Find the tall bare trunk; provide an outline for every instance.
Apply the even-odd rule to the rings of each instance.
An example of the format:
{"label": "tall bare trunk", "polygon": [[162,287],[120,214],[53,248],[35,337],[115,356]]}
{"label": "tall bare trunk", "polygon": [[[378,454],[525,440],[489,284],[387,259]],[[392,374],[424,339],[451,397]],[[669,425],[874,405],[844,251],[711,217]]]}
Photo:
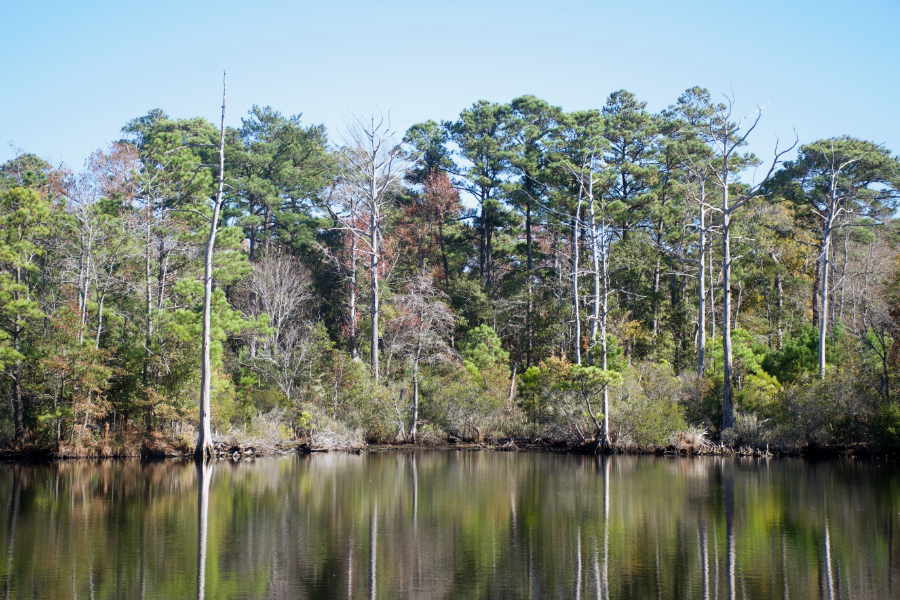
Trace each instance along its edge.
{"label": "tall bare trunk", "polygon": [[783,300],[783,287],[780,273],[776,273],[775,283],[777,291],[777,301],[776,305],[777,309],[776,319],[777,327],[777,349],[782,351],[783,345],[783,329],[782,322]]}
{"label": "tall bare trunk", "polygon": [[715,305],[714,297],[715,289],[715,281],[713,277],[713,245],[711,239],[707,245],[708,251],[709,297],[709,312],[710,338],[714,347],[716,336]]}
{"label": "tall bare trunk", "polygon": [[[820,296],[821,284],[821,260],[816,260],[815,274],[812,291],[812,318],[814,327],[818,327],[820,324],[820,318],[821,300]],[[821,254],[821,246],[819,250]]]}
{"label": "tall bare trunk", "polygon": [[825,372],[825,356],[828,316],[828,309],[829,293],[828,289],[829,281],[829,256],[831,237],[831,229],[830,222],[825,224],[821,247],[821,277],[820,300],[819,323],[818,360],[818,374],[820,378],[824,378]]}
{"label": "tall bare trunk", "polygon": [[723,255],[722,259],[723,275],[722,289],[723,293],[722,326],[724,375],[723,396],[722,431],[734,427],[733,390],[733,362],[731,332],[731,262],[730,235],[731,215],[729,209],[728,182],[727,178],[728,170],[727,156],[723,168],[723,198],[722,243]]}
{"label": "tall bare trunk", "polygon": [[357,327],[358,320],[357,313],[357,290],[356,286],[357,270],[357,240],[355,235],[351,235],[349,285],[349,334],[350,354],[352,359],[356,360],[358,357],[358,350]]}
{"label": "tall bare trunk", "polygon": [[526,266],[527,290],[528,300],[526,318],[526,334],[527,338],[526,353],[526,369],[531,366],[533,350],[533,335],[532,324],[533,302],[533,292],[532,269],[533,265],[532,248],[532,239],[531,204],[529,199],[526,203],[526,247],[527,261]]}
{"label": "tall bare trunk", "polygon": [[98,303],[98,310],[97,312],[98,318],[95,341],[95,349],[99,349],[100,345],[101,336],[102,330],[102,318],[103,310],[105,299],[105,293],[100,296]]}
{"label": "tall bare trunk", "polygon": [[843,246],[843,256],[841,272],[840,289],[839,306],[837,318],[839,320],[843,320],[845,289],[847,278],[848,247],[849,235],[850,232],[848,228],[844,233]]}
{"label": "tall bare trunk", "polygon": [[591,321],[590,346],[589,357],[592,359],[593,352],[592,348],[596,344],[600,318],[601,304],[601,286],[600,243],[596,218],[596,210],[591,188],[589,193],[590,205],[590,233],[591,255],[593,278],[593,311]]}
{"label": "tall bare trunk", "polygon": [[[701,205],[700,218],[699,259],[698,280],[698,352],[697,369],[698,377],[703,377],[705,373],[706,363],[706,308],[705,303],[706,297],[705,250],[706,239],[705,208]],[[703,183],[701,183],[701,204],[705,202],[705,188]]]}
{"label": "tall bare trunk", "polygon": [[[152,211],[152,200],[148,197],[146,206],[145,247],[145,270],[144,274],[145,278],[145,310],[146,314],[145,335],[145,348],[142,378],[142,382],[145,387],[150,384],[150,364],[152,355],[153,323],[152,276],[152,231],[151,227]],[[147,430],[151,430],[152,422],[152,413],[153,409],[151,404],[147,410],[145,417]]]}
{"label": "tall bare trunk", "polygon": [[[608,265],[604,254],[603,268],[604,272],[604,278],[600,332],[601,340],[601,368],[604,372],[608,370],[607,318],[608,313],[607,304]],[[609,394],[608,386],[604,386],[603,391],[603,419],[601,444],[607,448],[610,444],[610,417]]]}
{"label": "tall bare trunk", "polygon": [[[600,290],[601,308],[599,315],[599,330],[601,349],[601,368],[604,372],[608,370],[608,344],[607,337],[608,321],[609,271],[607,229],[606,217],[604,213],[602,227],[602,240],[603,250],[601,256],[601,278],[602,286]],[[601,441],[602,446],[608,448],[610,444],[610,417],[609,394],[608,386],[603,387],[603,419]]]}
{"label": "tall bare trunk", "polygon": [[421,355],[421,339],[423,334],[422,327],[422,315],[420,312],[419,317],[419,327],[413,359],[413,405],[409,436],[412,442],[416,442],[417,432],[417,428],[419,409],[419,363]]}
{"label": "tall bare trunk", "polygon": [[661,261],[660,257],[657,257],[654,270],[652,295],[653,293],[653,319],[652,328],[654,336],[659,333],[659,295],[660,283]]}
{"label": "tall bare trunk", "polygon": [[581,330],[578,281],[579,259],[579,254],[578,225],[580,214],[580,198],[573,224],[572,249],[573,274],[573,297],[574,319],[574,341],[575,363],[581,365]]}
{"label": "tall bare trunk", "polygon": [[225,82],[223,73],[223,100],[220,133],[218,185],[205,254],[202,355],[200,413],[200,429],[195,454],[195,459],[211,458],[214,454],[211,432],[210,398],[211,394],[211,367],[210,350],[211,336],[210,332],[211,324],[211,299],[213,283],[212,265],[219,215],[223,200],[224,174],[224,129],[225,107]]}
{"label": "tall bare trunk", "polygon": [[[378,320],[379,314],[378,275],[379,263],[378,240],[378,222],[376,214],[376,207],[373,206],[370,218],[370,238],[371,250],[370,261],[371,299],[370,310],[371,332],[371,369],[376,385],[379,381],[379,361],[378,354],[379,348],[378,344],[379,338]],[[374,193],[375,178],[373,172],[373,199]]]}

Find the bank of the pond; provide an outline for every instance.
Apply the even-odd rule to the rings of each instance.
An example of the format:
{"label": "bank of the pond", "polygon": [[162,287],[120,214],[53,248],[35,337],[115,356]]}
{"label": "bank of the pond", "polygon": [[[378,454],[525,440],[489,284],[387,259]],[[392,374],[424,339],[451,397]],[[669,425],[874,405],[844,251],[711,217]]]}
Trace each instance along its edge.
{"label": "bank of the pond", "polygon": [[[825,446],[814,444],[792,447],[777,447],[766,445],[733,445],[715,444],[652,446],[647,447],[615,445],[605,448],[593,442],[580,443],[542,438],[501,438],[484,442],[448,441],[436,443],[379,443],[347,445],[310,445],[307,440],[271,441],[252,440],[248,441],[218,440],[213,444],[217,460],[233,461],[295,453],[306,454],[334,452],[407,452],[423,450],[479,452],[544,452],[562,454],[601,454],[679,456],[733,456],[774,458],[783,457],[801,457],[809,459],[849,459],[900,462],[900,450],[867,444]],[[0,460],[36,461],[121,458],[162,459],[193,457],[195,442],[182,436],[173,438],[158,433],[124,432],[86,443],[43,444],[31,442],[15,447],[0,448]]]}
{"label": "bank of the pond", "polygon": [[707,444],[689,447],[663,446],[614,446],[603,448],[592,442],[579,444],[565,441],[538,439],[510,438],[490,443],[450,443],[426,445],[405,443],[369,445],[365,450],[371,452],[397,452],[427,449],[453,451],[547,452],[562,454],[599,454],[675,456],[727,456],[773,458],[788,457],[814,459],[853,459],[900,462],[900,450],[864,444],[825,446],[812,444],[800,447],[775,447],[767,445],[739,445]]}

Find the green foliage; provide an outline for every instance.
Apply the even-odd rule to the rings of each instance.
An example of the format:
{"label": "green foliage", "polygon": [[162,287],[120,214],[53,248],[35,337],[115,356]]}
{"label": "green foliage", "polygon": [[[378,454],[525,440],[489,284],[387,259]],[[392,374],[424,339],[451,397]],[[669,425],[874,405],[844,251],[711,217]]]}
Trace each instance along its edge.
{"label": "green foliage", "polygon": [[[890,213],[896,208],[900,187],[900,161],[881,145],[847,136],[821,140],[801,146],[796,160],[786,163],[776,182],[775,188],[797,204],[799,209],[810,219],[825,219],[829,213],[828,204],[834,201],[858,222],[861,217],[877,218]],[[846,217],[841,217],[835,224],[843,222]]]}
{"label": "green foliage", "polygon": [[0,193],[4,192],[17,187],[33,188],[46,183],[47,175],[51,169],[51,165],[43,159],[31,153],[24,153],[19,155],[0,166]]}
{"label": "green foliage", "polygon": [[[793,383],[805,373],[816,373],[818,369],[818,357],[819,329],[808,323],[804,323],[800,330],[794,335],[785,337],[782,351],[775,350],[768,353],[762,361],[762,368],[779,381],[786,383]],[[836,325],[833,333],[826,338],[826,364],[831,365],[839,363],[843,357],[839,353],[840,341],[844,334],[842,326]]]}
{"label": "green foliage", "polygon": [[853,440],[870,440],[870,435],[865,424],[871,417],[874,404],[872,394],[861,388],[853,374],[847,370],[833,370],[826,373],[825,379],[809,376],[798,380],[781,394],[782,402],[780,413],[773,418],[771,441],[797,445],[814,444],[847,443]]}
{"label": "green foliage", "polygon": [[230,187],[229,198],[235,202],[231,211],[236,217],[249,243],[251,254],[255,255],[257,245],[274,239],[288,247],[308,252],[315,244],[315,231],[320,224],[310,213],[319,204],[319,194],[330,181],[335,169],[334,157],[327,151],[328,143],[325,127],[321,125],[302,126],[300,114],[287,117],[272,108],[254,105],[242,122],[241,130],[228,130],[226,134],[226,172]]}
{"label": "green foliage", "polygon": [[449,139],[447,128],[432,120],[417,124],[410,127],[405,134],[404,141],[412,146],[414,150],[418,155],[418,160],[416,164],[410,171],[407,177],[411,183],[420,184],[424,182],[429,173],[451,171],[455,166],[451,158],[451,154],[446,145]]}
{"label": "green foliage", "polygon": [[681,382],[674,374],[670,365],[664,361],[656,363],[644,363],[626,369],[620,377],[620,381],[611,389],[611,428],[614,439],[623,444],[633,444],[639,446],[659,446],[668,444],[671,436],[687,429],[685,410],[679,401],[683,392]]}
{"label": "green foliage", "polygon": [[874,438],[876,442],[885,446],[893,448],[900,448],[900,405],[896,402],[888,402],[883,404],[874,417],[872,421],[872,429]]}
{"label": "green foliage", "polygon": [[[765,412],[772,409],[781,386],[779,379],[764,368],[769,355],[765,347],[757,343],[752,333],[743,329],[734,329],[732,333],[732,351],[734,368],[735,396],[737,406],[744,410]],[[724,351],[720,342],[714,345],[711,340],[707,347],[713,347],[711,365],[708,371],[708,376],[712,377],[717,389],[721,389],[722,371],[724,360]]]}
{"label": "green foliage", "polygon": [[467,368],[477,374],[486,371],[507,367],[510,354],[503,349],[501,340],[490,326],[482,324],[469,331],[465,343],[461,344],[461,352]]}
{"label": "green foliage", "polygon": [[453,437],[463,440],[481,441],[487,432],[497,425],[497,418],[508,392],[509,381],[505,374],[494,371],[473,374],[470,369],[462,369],[445,367],[441,369],[433,369],[429,371],[422,388],[424,400],[421,413],[426,422],[439,427]]}
{"label": "green foliage", "polygon": [[531,366],[525,371],[518,375],[518,382],[517,387],[519,396],[522,400],[518,405],[532,422],[537,423],[539,418],[540,412],[542,393],[543,375],[539,366]]}
{"label": "green foliage", "polygon": [[567,378],[555,384],[556,389],[564,391],[577,391],[587,398],[592,398],[609,385],[617,383],[621,380],[621,374],[615,371],[605,370],[595,365],[575,364],[570,367]]}
{"label": "green foliage", "polygon": [[[530,94],[502,103],[476,101],[451,122],[426,121],[409,128],[403,141],[417,162],[387,193],[380,255],[382,378],[377,385],[365,360],[369,351],[368,252],[365,241],[337,233],[323,198],[337,199],[348,190],[325,130],[268,107],[254,106],[238,128],[226,130],[226,198],[214,254],[212,312],[213,420],[220,434],[277,436],[287,430],[320,439],[397,441],[409,426],[412,393],[408,377],[418,294],[402,287],[412,274],[428,276],[447,297],[455,328],[438,362],[419,346],[420,421],[431,438],[486,439],[506,431],[583,440],[607,418],[617,440],[627,445],[660,445],[688,425],[715,431],[720,421],[723,363],[721,343],[721,244],[699,246],[701,207],[706,228],[720,218],[708,210],[723,165],[713,159],[707,137],[720,107],[707,90],[695,86],[657,115],[630,91],[615,91],[601,108],[567,113]],[[202,255],[215,193],[218,129],[204,118],[174,119],[157,108],[125,125],[121,142],[92,156],[83,174],[72,175],[29,153],[0,165],[0,388],[0,433],[9,432],[13,406],[21,438],[29,427],[40,439],[81,438],[74,425],[94,430],[107,422],[142,430],[183,431],[196,417],[201,325]],[[730,437],[741,442],[827,443],[891,438],[898,359],[897,225],[879,226],[895,208],[899,187],[897,160],[887,149],[847,136],[806,144],[759,196],[747,202],[732,220],[732,287],[734,384],[738,423]],[[830,178],[836,160],[848,159],[835,180],[843,208],[831,241],[832,303],[837,319],[826,342],[826,379],[816,379],[818,330],[809,323]],[[271,250],[289,256],[303,274],[297,304],[264,296],[251,277]],[[601,369],[598,339],[587,339],[594,323],[594,261],[606,264],[607,370]],[[698,271],[702,249],[706,277],[707,347],[705,376],[697,377]],[[727,172],[737,199],[749,190],[740,171],[759,162],[750,154],[734,154]],[[611,415],[599,414],[602,392],[609,392]],[[581,323],[575,325],[574,292],[578,293]],[[518,369],[518,382],[509,382],[511,361]],[[573,364],[577,346],[584,364]]]}

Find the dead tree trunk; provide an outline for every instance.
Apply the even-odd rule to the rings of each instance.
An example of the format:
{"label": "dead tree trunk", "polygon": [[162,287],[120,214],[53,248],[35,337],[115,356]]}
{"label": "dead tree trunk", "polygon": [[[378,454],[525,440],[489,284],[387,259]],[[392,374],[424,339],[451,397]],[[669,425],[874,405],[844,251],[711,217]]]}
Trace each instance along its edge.
{"label": "dead tree trunk", "polygon": [[199,460],[212,458],[214,454],[211,432],[210,400],[211,392],[211,361],[210,356],[211,330],[211,300],[213,283],[212,266],[218,221],[223,199],[224,175],[224,139],[225,97],[225,81],[223,73],[223,100],[220,132],[218,178],[217,192],[212,217],[210,221],[210,230],[205,251],[202,351],[200,412],[200,428],[197,445],[195,451],[195,459]]}

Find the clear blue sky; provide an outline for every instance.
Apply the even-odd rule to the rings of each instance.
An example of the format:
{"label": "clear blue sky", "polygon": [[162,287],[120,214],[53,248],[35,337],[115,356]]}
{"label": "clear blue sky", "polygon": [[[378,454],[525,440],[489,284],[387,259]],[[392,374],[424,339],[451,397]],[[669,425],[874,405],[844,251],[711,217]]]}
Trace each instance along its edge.
{"label": "clear blue sky", "polygon": [[228,70],[228,124],[237,125],[253,104],[270,105],[286,114],[302,113],[305,124],[324,123],[333,135],[341,127],[343,114],[390,110],[393,125],[400,133],[416,121],[450,119],[476,100],[506,101],[528,92],[569,110],[601,107],[609,93],[622,87],[635,93],[657,112],[690,86],[700,85],[717,94],[734,92],[740,112],[752,112],[754,103],[769,103],[750,148],[764,157],[770,153],[776,135],[791,140],[795,128],[802,143],[843,133],[872,140],[900,153],[900,120],[896,115],[900,86],[896,40],[900,19],[899,0],[819,1],[783,0],[624,1],[520,0],[278,2],[272,0],[199,2],[162,0],[153,2],[22,2],[0,1],[4,87],[0,99],[0,163],[14,156],[7,142],[78,170],[89,153],[117,138],[122,124],[158,106],[175,118],[201,116],[218,121],[222,68]]}

